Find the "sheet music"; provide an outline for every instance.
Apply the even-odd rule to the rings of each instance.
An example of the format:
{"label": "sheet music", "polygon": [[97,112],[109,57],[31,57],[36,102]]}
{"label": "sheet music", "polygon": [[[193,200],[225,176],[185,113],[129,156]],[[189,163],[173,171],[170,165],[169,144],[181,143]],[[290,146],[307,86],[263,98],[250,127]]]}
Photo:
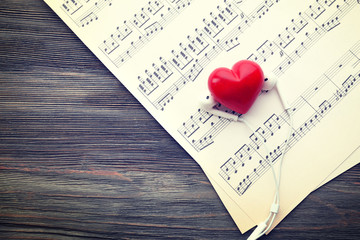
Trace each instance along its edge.
{"label": "sheet music", "polygon": [[[266,217],[274,194],[274,186],[269,169],[271,161],[276,167],[280,156],[284,154],[285,137],[290,125],[288,116],[284,111],[275,91],[263,91],[248,114],[242,116],[255,126],[256,134],[250,132],[243,124],[210,114],[199,106],[200,99],[208,94],[207,79],[212,70],[218,67],[231,67],[237,60],[248,59],[259,62],[266,75],[275,75],[284,87],[294,121],[293,132],[285,158],[281,191],[283,202],[277,223],[314,189],[333,173],[360,144],[359,134],[360,130],[355,121],[360,119],[358,110],[360,103],[360,32],[356,30],[360,24],[360,2],[355,0],[314,0],[310,1],[248,0],[155,0],[122,1],[100,0],[44,0],[89,48],[199,164],[207,175],[241,231],[246,231]],[[305,177],[306,186],[302,187],[298,178]],[[266,152],[264,142],[271,147],[271,152]],[[219,110],[230,111],[222,106],[216,105]]]}

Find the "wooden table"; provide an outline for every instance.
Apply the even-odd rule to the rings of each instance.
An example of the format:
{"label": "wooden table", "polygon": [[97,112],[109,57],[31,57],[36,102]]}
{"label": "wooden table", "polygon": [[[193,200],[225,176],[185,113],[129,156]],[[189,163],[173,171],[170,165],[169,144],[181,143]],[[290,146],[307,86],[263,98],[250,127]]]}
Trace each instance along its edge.
{"label": "wooden table", "polygon": [[[153,239],[173,238],[180,239],[246,239],[247,235],[241,235],[201,169],[190,157],[168,134],[52,11],[43,1],[2,0],[0,4],[0,202],[0,239],[138,239],[142,238]],[[312,194],[302,203],[269,235],[267,239],[360,239],[360,189],[359,180],[360,166],[356,166]]]}

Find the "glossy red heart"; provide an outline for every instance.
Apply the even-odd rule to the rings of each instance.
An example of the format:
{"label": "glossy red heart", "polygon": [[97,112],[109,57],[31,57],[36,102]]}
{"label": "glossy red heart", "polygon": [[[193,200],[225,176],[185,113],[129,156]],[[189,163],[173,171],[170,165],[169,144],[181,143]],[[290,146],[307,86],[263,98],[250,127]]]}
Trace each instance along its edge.
{"label": "glossy red heart", "polygon": [[264,75],[262,69],[257,63],[247,60],[243,60],[236,63],[231,69],[225,68],[216,68],[210,75],[208,81],[208,87],[214,99],[226,107],[240,114],[245,114],[253,104],[260,93],[264,82]]}

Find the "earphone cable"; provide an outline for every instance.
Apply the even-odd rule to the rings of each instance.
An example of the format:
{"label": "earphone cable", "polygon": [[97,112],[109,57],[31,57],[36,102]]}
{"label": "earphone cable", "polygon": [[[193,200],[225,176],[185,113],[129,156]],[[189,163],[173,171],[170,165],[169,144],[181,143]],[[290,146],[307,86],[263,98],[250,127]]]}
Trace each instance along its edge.
{"label": "earphone cable", "polygon": [[[259,238],[265,234],[271,227],[275,219],[280,203],[280,192],[279,194],[282,167],[284,156],[287,151],[289,146],[289,142],[292,134],[293,124],[293,119],[288,106],[285,110],[289,118],[289,130],[286,139],[284,149],[279,162],[278,177],[276,177],[275,169],[273,164],[271,161],[267,161],[271,167],[272,172],[275,184],[275,194],[271,209],[275,206],[276,210],[276,212],[270,211],[269,215],[265,221],[263,222],[266,226],[266,228],[255,236],[251,235],[249,239],[254,240]],[[257,137],[257,133],[254,129],[249,122],[242,117],[238,117],[238,121],[244,123],[251,132]],[[264,147],[266,152],[270,154],[269,148],[266,142],[264,140]],[[282,94],[278,94],[282,101]],[[268,223],[270,219],[270,223],[268,225]]]}

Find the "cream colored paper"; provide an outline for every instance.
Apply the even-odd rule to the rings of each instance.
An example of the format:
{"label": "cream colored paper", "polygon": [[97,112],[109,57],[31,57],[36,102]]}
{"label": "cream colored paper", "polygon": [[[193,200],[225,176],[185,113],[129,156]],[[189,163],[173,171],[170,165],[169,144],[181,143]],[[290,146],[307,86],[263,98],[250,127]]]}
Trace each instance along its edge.
{"label": "cream colored paper", "polygon": [[[213,69],[221,66],[230,68],[236,61],[246,58],[258,62],[266,74],[275,76],[281,82],[285,97],[293,108],[295,134],[290,141],[291,148],[285,156],[281,186],[281,210],[277,222],[289,213],[296,205],[330,176],[359,145],[359,128],[352,124],[359,119],[359,113],[355,111],[359,106],[359,78],[360,34],[357,30],[360,22],[359,3],[354,0],[342,1],[338,0],[302,1],[249,0],[239,1],[193,0],[122,1],[106,0],[44,0],[88,47],[198,163],[207,175],[242,233],[265,219],[269,211],[274,192],[274,185],[267,161],[273,161],[276,168],[283,149],[289,122],[275,91],[263,92],[247,115],[243,116],[256,127],[257,134],[252,134],[243,124],[209,114],[199,106],[200,98],[207,94],[207,77]],[[264,140],[271,148],[271,154],[264,151]]]}

